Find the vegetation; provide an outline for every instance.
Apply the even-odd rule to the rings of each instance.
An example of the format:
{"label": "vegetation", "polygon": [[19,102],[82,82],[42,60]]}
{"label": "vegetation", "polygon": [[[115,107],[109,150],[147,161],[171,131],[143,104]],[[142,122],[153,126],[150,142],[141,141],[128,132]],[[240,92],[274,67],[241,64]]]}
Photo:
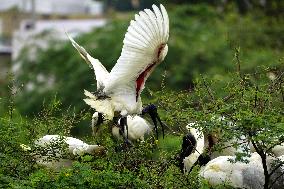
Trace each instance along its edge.
{"label": "vegetation", "polygon": [[[283,112],[283,71],[277,72],[274,80],[270,81],[267,77],[267,70],[260,70],[252,74],[239,71],[231,74],[231,79],[223,90],[224,97],[217,96],[215,85],[219,85],[219,81],[202,77],[194,82],[195,88],[192,92],[184,91],[179,92],[171,91],[165,92],[166,88],[162,86],[162,90],[154,93],[148,102],[158,104],[164,121],[168,126],[166,138],[156,142],[152,135],[143,143],[139,143],[133,148],[124,151],[119,144],[123,141],[117,142],[111,136],[110,125],[104,125],[100,131],[101,135],[93,139],[90,134],[83,139],[91,143],[99,143],[107,148],[107,154],[102,157],[93,157],[89,156],[76,160],[71,168],[56,170],[48,169],[38,166],[30,152],[25,152],[20,148],[20,144],[32,145],[34,139],[46,134],[55,134],[70,135],[70,129],[83,120],[90,120],[90,114],[86,112],[75,113],[70,115],[61,109],[63,105],[56,99],[39,114],[31,120],[21,117],[13,107],[13,98],[10,98],[11,111],[6,113],[0,120],[1,128],[0,158],[1,162],[0,172],[2,187],[20,188],[24,187],[41,188],[105,188],[109,187],[136,188],[189,188],[209,188],[208,183],[198,176],[198,166],[187,176],[182,174],[177,166],[176,158],[180,148],[181,138],[185,133],[185,125],[191,121],[198,121],[203,132],[220,132],[220,140],[215,150],[224,148],[223,142],[244,135],[252,142],[257,152],[265,159],[267,154],[271,155],[271,150],[274,146],[283,142],[284,125]],[[212,121],[212,117],[223,115],[236,124],[233,128],[221,122]],[[269,188],[273,181],[270,172],[266,172],[267,181],[265,188]],[[268,171],[265,163],[263,169]],[[235,58],[238,60],[238,50]],[[241,158],[246,154],[240,154]],[[220,186],[221,189],[227,186]],[[238,144],[234,144],[236,148]]]}
{"label": "vegetation", "polygon": [[[283,84],[283,70],[278,72],[277,76],[273,80],[269,81],[267,77],[269,70],[258,69],[254,74],[244,73],[239,70],[236,74],[231,74],[231,81],[223,88],[224,96],[218,98],[216,88],[220,83],[210,79],[201,78],[196,81],[194,92],[182,92],[178,93],[174,92],[166,93],[163,91],[156,93],[156,101],[164,111],[165,115],[164,120],[172,125],[169,129],[182,131],[187,123],[192,122],[196,120],[200,123],[199,127],[205,133],[218,133],[219,138],[218,145],[214,146],[215,150],[219,151],[228,147],[226,142],[242,138],[242,136],[252,144],[256,151],[262,157],[263,166],[265,177],[265,184],[264,188],[270,188],[276,181],[273,175],[283,162],[278,163],[273,171],[268,170],[268,165],[266,161],[268,155],[273,156],[272,151],[273,147],[283,143],[284,124],[283,113],[284,101]],[[250,154],[248,153],[236,154],[238,160],[243,160],[242,158]],[[218,122],[213,118],[224,115],[225,120]],[[239,51],[236,51],[236,55],[237,67],[240,68],[240,64],[238,56]],[[231,145],[237,148],[241,143],[237,142]],[[228,124],[228,120],[233,122],[236,125]],[[246,152],[250,152],[250,149],[246,149]]]}
{"label": "vegetation", "polygon": [[[225,141],[244,136],[253,144],[257,152],[264,160],[274,146],[283,142],[284,118],[283,53],[283,20],[266,16],[260,12],[248,13],[240,17],[235,6],[229,6],[221,13],[213,6],[202,5],[186,6],[171,6],[169,10],[171,22],[171,34],[169,44],[169,52],[165,61],[156,69],[147,82],[143,98],[145,104],[153,103],[158,105],[162,120],[167,124],[166,138],[156,141],[153,134],[143,143],[137,143],[132,149],[124,150],[121,146],[122,142],[114,139],[111,135],[111,125],[103,125],[97,138],[91,137],[90,121],[92,112],[83,102],[83,88],[94,92],[95,84],[92,72],[69,43],[50,41],[51,48],[45,50],[32,44],[32,49],[38,54],[34,60],[27,55],[31,48],[27,47],[19,58],[22,70],[15,76],[11,75],[7,87],[8,93],[0,99],[0,139],[0,188],[194,188],[210,189],[207,182],[198,176],[199,167],[195,167],[189,175],[183,175],[177,166],[176,158],[180,150],[181,140],[188,122],[197,120],[200,129],[207,133],[215,132],[220,134],[220,141],[213,149],[220,150],[225,147]],[[107,155],[100,157],[85,156],[74,160],[72,167],[55,170],[42,167],[36,164],[33,145],[34,140],[47,134],[59,134],[67,136],[78,136],[90,144],[98,143],[107,148]],[[106,26],[78,38],[78,42],[84,46],[93,56],[101,60],[109,71],[120,54],[123,37],[129,21],[115,19]],[[264,163],[265,176],[266,180],[264,188],[270,188],[274,183],[273,175]],[[223,122],[215,122],[212,117],[224,116],[235,124],[233,128]],[[25,151],[19,146],[23,144],[31,146],[33,151]],[[248,154],[238,154],[238,161]],[[230,188],[225,184],[215,188]],[[283,162],[277,162],[276,166],[282,165]],[[48,33],[37,37],[45,37]],[[236,147],[240,144],[232,144]]]}

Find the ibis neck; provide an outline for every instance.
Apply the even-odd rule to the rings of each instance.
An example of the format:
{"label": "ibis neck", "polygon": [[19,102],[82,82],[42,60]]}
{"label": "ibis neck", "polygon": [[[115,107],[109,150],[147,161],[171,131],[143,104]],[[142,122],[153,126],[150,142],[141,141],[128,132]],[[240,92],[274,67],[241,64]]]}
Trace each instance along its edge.
{"label": "ibis neck", "polygon": [[193,153],[198,153],[199,155],[203,153],[204,151],[205,142],[204,141],[204,137],[203,133],[197,130],[198,129],[191,128],[190,131],[196,139],[197,142],[195,152]]}
{"label": "ibis neck", "polygon": [[194,164],[195,164],[199,157],[204,151],[204,137],[203,133],[198,131],[198,130],[194,128],[190,128],[190,133],[193,135],[197,142],[196,141],[196,146],[194,150],[194,153],[191,154],[183,160],[184,164],[184,172],[186,173],[190,172],[191,169]]}

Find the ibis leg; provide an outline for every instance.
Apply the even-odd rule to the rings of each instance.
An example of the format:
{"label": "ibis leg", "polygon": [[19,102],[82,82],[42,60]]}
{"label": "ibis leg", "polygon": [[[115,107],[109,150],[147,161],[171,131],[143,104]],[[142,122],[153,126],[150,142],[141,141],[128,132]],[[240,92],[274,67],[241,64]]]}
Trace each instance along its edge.
{"label": "ibis leg", "polygon": [[[103,122],[104,120],[103,115],[102,113],[98,113],[98,117],[97,118],[93,117],[92,118],[92,122],[91,129],[92,127],[93,136],[96,136],[96,134],[98,131],[99,127]],[[98,120],[95,120],[96,119]]]}
{"label": "ibis leg", "polygon": [[[119,129],[120,127],[119,131],[123,138],[124,138],[124,142],[126,146],[131,146],[132,144],[130,140],[128,140],[128,133],[129,129],[128,131],[127,117],[121,117],[119,124]],[[125,131],[126,130],[126,137],[125,135]],[[123,128],[127,128],[125,129]]]}

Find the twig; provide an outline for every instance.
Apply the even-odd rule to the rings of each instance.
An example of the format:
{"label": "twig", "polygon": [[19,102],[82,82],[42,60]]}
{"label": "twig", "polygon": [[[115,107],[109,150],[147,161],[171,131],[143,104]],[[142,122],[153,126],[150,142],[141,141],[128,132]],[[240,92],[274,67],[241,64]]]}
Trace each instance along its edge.
{"label": "twig", "polygon": [[284,102],[284,92],[282,86],[282,81],[280,84],[280,88],[282,97],[282,101]]}
{"label": "twig", "polygon": [[[234,147],[233,143],[232,145],[228,145],[223,147],[223,148],[220,149],[223,150],[230,147]],[[238,143],[240,145],[248,143],[246,142],[248,141],[245,141]]]}
{"label": "twig", "polygon": [[237,72],[240,78],[243,80],[241,74],[241,62],[239,57],[240,53],[240,47],[236,47],[238,48],[235,48],[235,55],[237,66]]}
{"label": "twig", "polygon": [[258,107],[257,106],[257,102],[258,98],[257,93],[258,95],[258,86],[256,86],[255,94],[254,103],[254,108]]}
{"label": "twig", "polygon": [[233,94],[231,94],[223,98],[223,102],[225,102],[229,100],[230,99],[235,96],[234,92]]}
{"label": "twig", "polygon": [[268,169],[266,161],[266,155],[263,150],[264,149],[259,149],[256,143],[256,141],[252,140],[252,135],[250,131],[249,133],[250,138],[251,136],[251,141],[253,146],[258,154],[260,155],[262,162],[264,173],[265,178],[264,189],[268,189],[269,187],[268,188],[270,177],[270,176],[268,172]]}
{"label": "twig", "polygon": [[214,97],[211,90],[208,85],[207,85],[203,76],[201,76],[203,81],[203,83],[207,91],[207,92],[213,101],[216,99]]}
{"label": "twig", "polygon": [[272,150],[273,147],[274,149],[274,147],[283,143],[283,141],[279,141],[279,142],[269,147],[266,151],[266,152],[270,152],[268,151]]}
{"label": "twig", "polygon": [[[270,188],[274,187],[273,186],[280,177],[284,175],[284,172],[281,173],[281,174],[272,181],[269,187]],[[283,164],[282,163],[282,165],[283,165]]]}
{"label": "twig", "polygon": [[270,176],[273,175],[273,174],[277,169],[283,165],[283,162],[282,162],[276,166],[268,175]]}

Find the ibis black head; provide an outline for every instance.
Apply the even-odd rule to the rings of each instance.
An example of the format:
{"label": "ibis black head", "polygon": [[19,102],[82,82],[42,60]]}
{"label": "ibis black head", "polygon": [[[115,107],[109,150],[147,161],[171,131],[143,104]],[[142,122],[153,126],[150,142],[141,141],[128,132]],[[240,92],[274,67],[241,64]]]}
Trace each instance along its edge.
{"label": "ibis black head", "polygon": [[158,138],[158,128],[157,119],[158,121],[159,122],[162,129],[163,137],[164,139],[164,125],[161,120],[158,114],[156,105],[152,104],[151,104],[147,106],[142,110],[142,115],[144,115],[148,113],[150,116],[154,124],[154,127],[156,132],[157,140]]}
{"label": "ibis black head", "polygon": [[206,165],[211,159],[209,155],[204,153],[202,154],[198,157],[197,163],[201,166]]}
{"label": "ibis black head", "polygon": [[[196,139],[192,133],[189,133],[183,137],[183,139],[181,153],[180,153],[178,161],[179,161],[179,167],[182,173],[184,170],[184,166],[183,162],[184,158],[185,158],[191,155],[196,149],[195,149],[197,144],[197,140]],[[189,171],[190,173],[194,166],[198,164],[198,165],[202,166],[207,164],[211,159],[209,155],[204,153],[202,153],[198,158],[198,159],[194,164]]]}
{"label": "ibis black head", "polygon": [[183,137],[182,147],[181,152],[178,159],[179,163],[179,167],[182,172],[183,172],[184,166],[183,162],[184,158],[188,157],[188,156],[194,152],[196,145],[197,142],[194,136],[190,133],[189,133]]}
{"label": "ibis black head", "polygon": [[151,114],[156,113],[157,113],[157,109],[156,105],[152,104],[151,104],[147,106],[142,110],[142,115],[145,115],[147,113],[153,113]]}
{"label": "ibis black head", "polygon": [[182,153],[183,157],[186,157],[190,155],[195,149],[195,147],[197,142],[194,136],[190,133],[189,133],[183,137],[182,150],[181,155]]}

